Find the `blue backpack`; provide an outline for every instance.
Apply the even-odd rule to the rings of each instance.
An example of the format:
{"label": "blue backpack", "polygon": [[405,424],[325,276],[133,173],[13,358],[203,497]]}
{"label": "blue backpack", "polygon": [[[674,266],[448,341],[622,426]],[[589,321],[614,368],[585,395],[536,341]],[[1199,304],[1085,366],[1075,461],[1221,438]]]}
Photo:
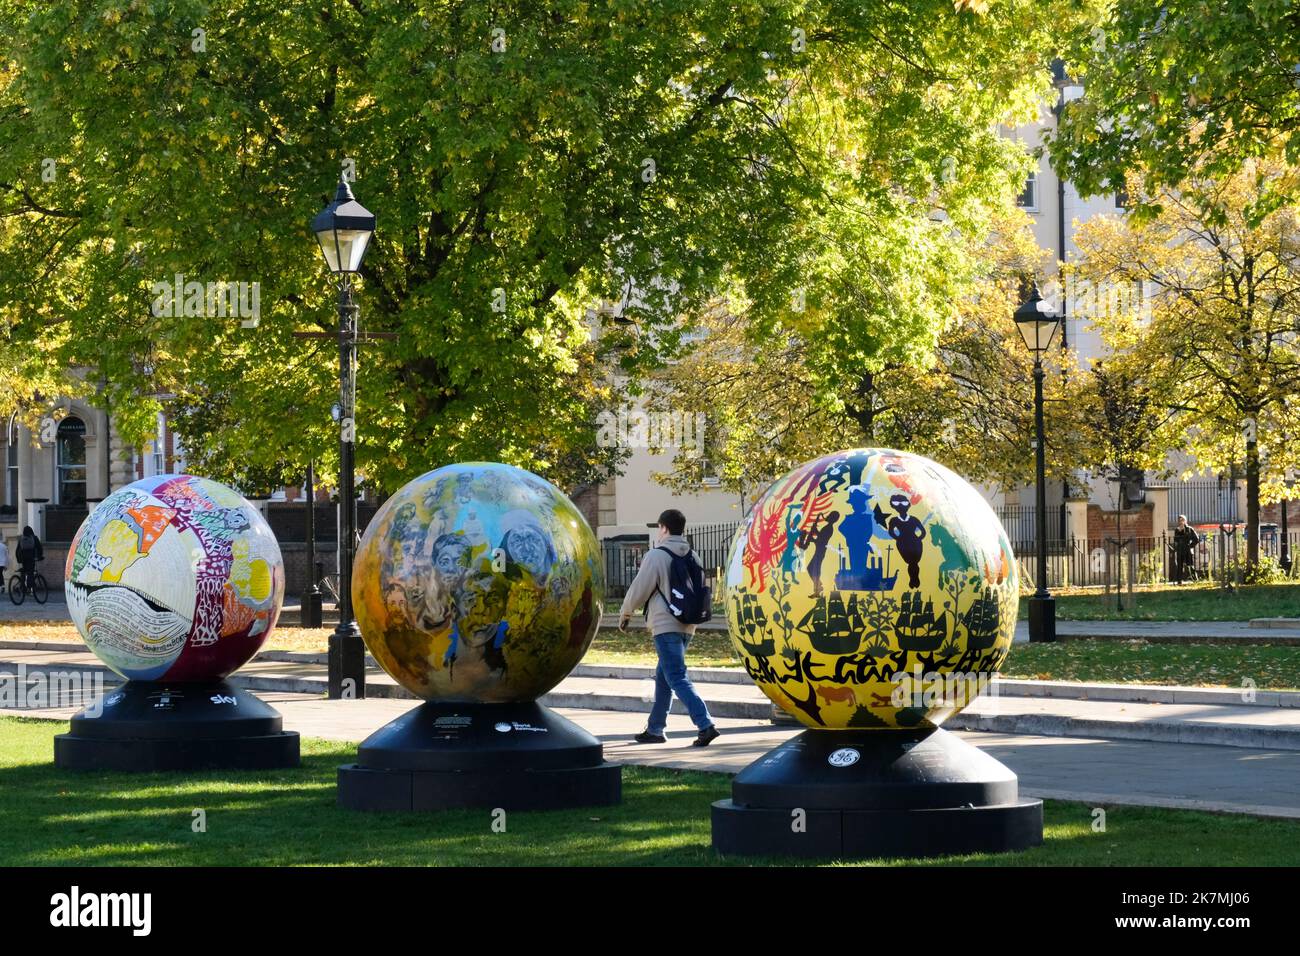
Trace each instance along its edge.
{"label": "blue backpack", "polygon": [[670,554],[671,564],[669,571],[669,595],[664,595],[660,592],[674,618],[684,624],[699,624],[709,621],[712,616],[712,601],[711,588],[706,584],[703,569],[692,553],[677,555],[667,548],[656,548]]}

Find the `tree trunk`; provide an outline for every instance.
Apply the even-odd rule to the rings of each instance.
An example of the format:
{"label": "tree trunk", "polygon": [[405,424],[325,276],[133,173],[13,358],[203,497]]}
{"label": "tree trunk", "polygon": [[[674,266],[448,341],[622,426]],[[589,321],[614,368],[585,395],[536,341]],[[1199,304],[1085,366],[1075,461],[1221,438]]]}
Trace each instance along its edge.
{"label": "tree trunk", "polygon": [[1246,443],[1246,467],[1247,501],[1246,517],[1247,565],[1251,568],[1257,567],[1259,562],[1260,526],[1260,464],[1257,441],[1251,440]]}
{"label": "tree trunk", "polygon": [[860,426],[866,445],[872,445],[875,440],[875,375],[868,370],[852,392],[852,397],[844,403],[847,414]]}

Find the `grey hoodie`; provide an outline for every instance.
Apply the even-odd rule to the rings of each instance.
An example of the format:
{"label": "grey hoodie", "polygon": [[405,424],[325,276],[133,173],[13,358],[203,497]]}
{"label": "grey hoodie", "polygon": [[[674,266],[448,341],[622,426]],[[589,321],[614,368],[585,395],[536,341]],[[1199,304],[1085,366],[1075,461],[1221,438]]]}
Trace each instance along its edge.
{"label": "grey hoodie", "polygon": [[678,557],[692,552],[689,543],[684,535],[670,535],[645,555],[635,578],[629,587],[620,611],[620,620],[630,619],[635,612],[649,601],[647,612],[648,630],[654,635],[673,633],[693,635],[696,625],[682,623],[674,617],[662,595],[669,591],[670,554],[658,548],[666,548]]}

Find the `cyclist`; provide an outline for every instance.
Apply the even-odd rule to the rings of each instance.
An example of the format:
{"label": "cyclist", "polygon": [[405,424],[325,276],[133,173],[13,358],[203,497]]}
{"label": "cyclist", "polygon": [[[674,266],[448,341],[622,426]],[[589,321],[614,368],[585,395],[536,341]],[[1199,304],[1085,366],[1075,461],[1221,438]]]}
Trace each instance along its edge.
{"label": "cyclist", "polygon": [[4,585],[4,573],[7,569],[9,562],[9,550],[7,545],[2,536],[0,536],[0,590]]}
{"label": "cyclist", "polygon": [[42,543],[30,526],[24,526],[16,547],[16,558],[21,571],[23,582],[29,588],[33,586],[33,576],[38,562],[44,559]]}

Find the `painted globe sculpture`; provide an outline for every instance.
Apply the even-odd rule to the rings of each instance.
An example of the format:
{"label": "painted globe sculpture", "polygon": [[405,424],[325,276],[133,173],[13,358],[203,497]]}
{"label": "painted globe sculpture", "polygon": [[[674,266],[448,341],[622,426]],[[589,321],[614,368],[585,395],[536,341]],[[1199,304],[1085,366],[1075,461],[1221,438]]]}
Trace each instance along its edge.
{"label": "painted globe sculpture", "polygon": [[937,725],[967,704],[1004,661],[1013,637],[1018,607],[1018,571],[1009,542],[992,508],[970,484],[940,464],[919,455],[885,449],[856,449],[831,454],[799,466],[772,485],[756,503],[731,546],[726,577],[726,608],[732,643],[754,681],[779,706],[810,728],[914,729]]}
{"label": "painted globe sculpture", "polygon": [[535,700],[562,680],[582,658],[598,628],[604,589],[603,569],[596,537],[575,505],[552,484],[520,468],[496,463],[466,463],[439,468],[411,481],[384,503],[367,528],[357,555],[352,588],[354,610],[367,647],[383,668],[405,688],[429,701],[526,702]]}
{"label": "painted globe sculpture", "polygon": [[188,475],[161,475],[137,481],[116,491],[97,505],[83,522],[72,543],[65,568],[65,592],[70,617],[91,650],[113,671],[130,680],[197,682],[221,680],[252,658],[276,624],[284,594],[284,566],[278,543],[261,514],[236,492],[215,481]]}

